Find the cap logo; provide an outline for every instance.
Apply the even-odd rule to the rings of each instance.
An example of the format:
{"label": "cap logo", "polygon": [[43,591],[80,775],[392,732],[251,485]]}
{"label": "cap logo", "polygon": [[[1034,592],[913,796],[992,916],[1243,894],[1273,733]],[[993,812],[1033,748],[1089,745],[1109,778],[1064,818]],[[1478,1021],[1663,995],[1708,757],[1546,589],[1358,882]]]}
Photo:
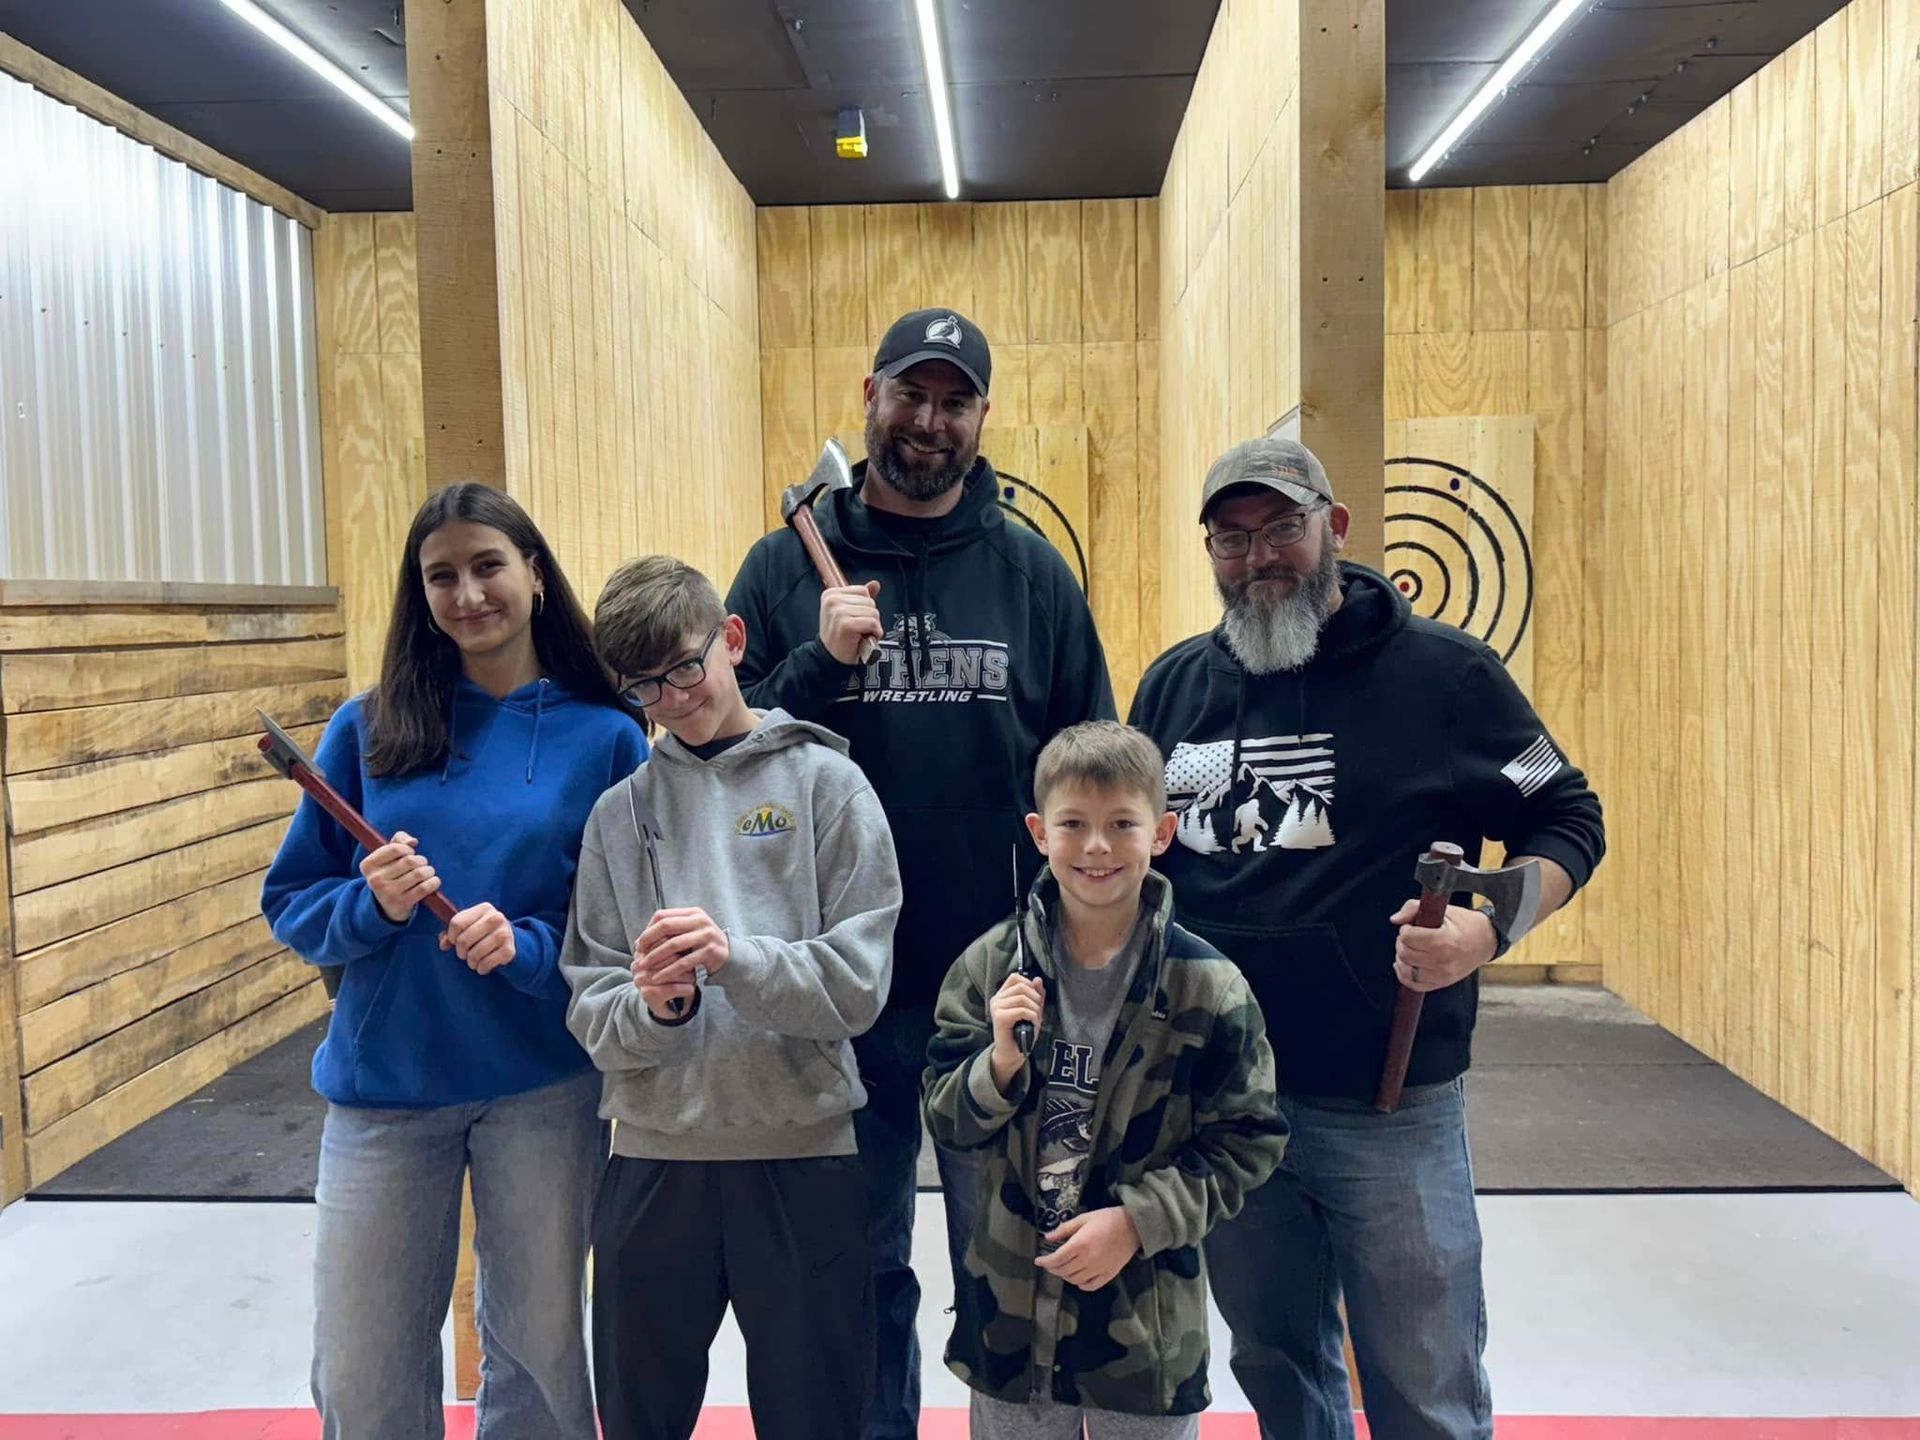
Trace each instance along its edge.
{"label": "cap logo", "polygon": [[962,342],[962,329],[959,317],[949,314],[930,323],[925,331],[925,340],[930,343],[935,342],[945,344],[958,349]]}

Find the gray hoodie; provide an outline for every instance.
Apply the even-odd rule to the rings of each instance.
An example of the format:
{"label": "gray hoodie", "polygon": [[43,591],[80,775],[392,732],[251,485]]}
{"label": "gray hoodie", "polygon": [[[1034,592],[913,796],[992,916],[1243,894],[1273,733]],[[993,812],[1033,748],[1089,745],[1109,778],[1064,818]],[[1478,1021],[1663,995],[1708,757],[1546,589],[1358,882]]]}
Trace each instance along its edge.
{"label": "gray hoodie", "polygon": [[[567,1025],[606,1076],[600,1114],[617,1122],[613,1150],[626,1157],[683,1160],[806,1158],[855,1152],[851,1114],[866,1102],[849,1041],[873,1025],[886,999],[901,890],[890,832],[877,797],[837,734],[771,710],[742,742],[705,762],[665,735],[646,764],[600,797],[586,826],[560,967],[572,989]],[[729,935],[731,958],[708,979],[693,1017],[678,1025],[655,1020],[631,978],[632,947],[658,905],[703,908]],[[659,822],[657,889],[640,824],[650,807]]]}

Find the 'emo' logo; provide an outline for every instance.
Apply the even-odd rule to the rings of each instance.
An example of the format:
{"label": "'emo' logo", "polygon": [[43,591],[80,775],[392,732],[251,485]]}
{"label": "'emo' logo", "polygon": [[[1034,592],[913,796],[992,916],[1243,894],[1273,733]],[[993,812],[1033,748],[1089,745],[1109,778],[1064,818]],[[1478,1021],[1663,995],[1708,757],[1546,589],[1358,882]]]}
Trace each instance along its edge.
{"label": "'emo' logo", "polygon": [[745,838],[765,838],[785,835],[793,830],[795,822],[791,812],[777,805],[764,804],[743,815],[736,824],[736,833]]}

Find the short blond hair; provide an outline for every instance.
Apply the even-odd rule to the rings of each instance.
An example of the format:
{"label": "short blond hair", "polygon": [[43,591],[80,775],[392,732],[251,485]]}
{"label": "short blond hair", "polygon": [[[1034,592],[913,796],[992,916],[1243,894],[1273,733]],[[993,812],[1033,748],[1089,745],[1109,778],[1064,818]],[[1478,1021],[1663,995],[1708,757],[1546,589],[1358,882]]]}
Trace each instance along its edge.
{"label": "short blond hair", "polygon": [[604,663],[620,677],[635,677],[668,661],[693,637],[724,622],[728,614],[712,582],[701,572],[672,556],[652,555],[625,562],[606,580],[594,613],[594,645]]}
{"label": "short blond hair", "polygon": [[1145,799],[1156,818],[1167,809],[1163,761],[1157,744],[1142,731],[1115,721],[1098,720],[1079,723],[1061,731],[1043,748],[1035,768],[1034,787],[1036,808],[1043,814],[1049,795],[1062,784],[1082,784],[1103,790],[1128,792]]}

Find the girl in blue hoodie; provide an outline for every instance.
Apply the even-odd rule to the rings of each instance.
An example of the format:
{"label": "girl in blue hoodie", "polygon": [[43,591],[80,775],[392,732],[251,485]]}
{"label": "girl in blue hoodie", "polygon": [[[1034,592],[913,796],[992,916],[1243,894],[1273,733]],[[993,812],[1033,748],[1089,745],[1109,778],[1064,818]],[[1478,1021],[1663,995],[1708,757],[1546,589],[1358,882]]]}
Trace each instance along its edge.
{"label": "girl in blue hoodie", "polygon": [[[263,909],[280,941],[340,979],[331,1024],[313,1062],[314,1087],[329,1101],[319,1168],[313,1392],[329,1440],[438,1440],[442,1433],[441,1329],[449,1306],[457,1255],[462,1177],[472,1175],[484,1364],[476,1417],[480,1440],[535,1436],[590,1440],[596,1435],[583,1330],[585,1257],[593,1190],[605,1154],[596,1071],[565,1026],[569,987],[557,968],[582,832],[597,797],[646,758],[644,731],[595,658],[589,622],[539,530],[511,497],[486,485],[458,484],[432,494],[410,526],[378,685],[339,709],[319,745],[317,767],[391,842],[369,854],[315,804],[304,798],[264,884]],[[444,891],[458,911],[444,926],[421,902]]]}

